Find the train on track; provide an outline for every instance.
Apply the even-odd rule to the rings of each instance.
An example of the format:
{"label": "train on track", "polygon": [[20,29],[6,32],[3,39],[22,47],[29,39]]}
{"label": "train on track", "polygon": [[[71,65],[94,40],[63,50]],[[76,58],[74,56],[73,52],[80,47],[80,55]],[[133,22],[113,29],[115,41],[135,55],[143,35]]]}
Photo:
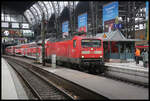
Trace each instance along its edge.
{"label": "train on track", "polygon": [[[103,48],[103,40],[99,38],[93,37],[88,37],[83,35],[81,36],[73,36],[72,38],[60,40],[59,41],[48,39],[45,42],[45,59],[47,62],[51,62],[51,58],[53,54],[56,54],[56,62],[59,66],[60,65],[66,64],[76,68],[76,69],[80,70],[84,69],[89,71],[92,72],[96,72],[96,71],[101,73],[104,72],[104,67]],[[19,44],[21,45],[11,46],[7,47],[5,51],[7,52],[5,53],[12,55],[23,56],[33,58],[37,59],[36,58],[38,57],[40,62],[42,62],[42,48],[41,44],[37,44],[36,42],[31,42],[33,43]]]}

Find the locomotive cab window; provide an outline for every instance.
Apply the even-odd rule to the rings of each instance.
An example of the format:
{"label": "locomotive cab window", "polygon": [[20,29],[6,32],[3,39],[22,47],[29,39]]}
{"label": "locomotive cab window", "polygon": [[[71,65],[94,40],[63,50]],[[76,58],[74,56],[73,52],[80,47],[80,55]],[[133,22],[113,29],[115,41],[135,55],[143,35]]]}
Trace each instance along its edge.
{"label": "locomotive cab window", "polygon": [[81,42],[82,47],[101,47],[101,40],[93,39],[83,39]]}
{"label": "locomotive cab window", "polygon": [[73,46],[75,49],[76,45],[76,40],[73,40]]}

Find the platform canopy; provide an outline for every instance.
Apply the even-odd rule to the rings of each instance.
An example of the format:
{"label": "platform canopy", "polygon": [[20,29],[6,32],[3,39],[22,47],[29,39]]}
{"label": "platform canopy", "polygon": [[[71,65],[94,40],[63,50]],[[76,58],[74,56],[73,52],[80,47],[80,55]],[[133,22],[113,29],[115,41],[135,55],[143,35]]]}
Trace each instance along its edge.
{"label": "platform canopy", "polygon": [[143,41],[139,39],[128,39],[118,30],[116,30],[114,31],[102,33],[99,33],[95,36],[98,37],[99,37],[103,39],[103,41]]}

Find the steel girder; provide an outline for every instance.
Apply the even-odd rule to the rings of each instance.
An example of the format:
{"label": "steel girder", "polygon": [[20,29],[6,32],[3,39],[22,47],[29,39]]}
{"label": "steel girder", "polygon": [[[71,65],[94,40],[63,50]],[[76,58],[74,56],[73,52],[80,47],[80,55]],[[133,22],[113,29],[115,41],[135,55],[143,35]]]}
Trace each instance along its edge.
{"label": "steel girder", "polygon": [[[46,8],[47,16],[46,15],[48,21],[48,9],[44,2],[45,1],[41,2],[44,6]],[[44,11],[44,13],[45,13],[45,12]]]}
{"label": "steel girder", "polygon": [[[30,17],[27,16],[30,16],[29,11],[31,14],[32,14],[30,10],[28,10],[29,12],[26,12],[27,14],[26,18],[27,17],[30,23],[30,21],[31,21],[31,25],[33,25],[33,21],[34,20],[29,20]],[[32,17],[30,18],[33,18],[33,14]]]}
{"label": "steel girder", "polygon": [[35,23],[36,25],[37,21],[38,23],[37,18],[31,9],[32,8],[28,9],[32,14],[34,17],[36,22]]}
{"label": "steel girder", "polygon": [[[39,15],[38,11],[37,10],[33,5],[32,7],[36,12],[38,14]],[[40,17],[38,16],[38,20],[40,20]]]}

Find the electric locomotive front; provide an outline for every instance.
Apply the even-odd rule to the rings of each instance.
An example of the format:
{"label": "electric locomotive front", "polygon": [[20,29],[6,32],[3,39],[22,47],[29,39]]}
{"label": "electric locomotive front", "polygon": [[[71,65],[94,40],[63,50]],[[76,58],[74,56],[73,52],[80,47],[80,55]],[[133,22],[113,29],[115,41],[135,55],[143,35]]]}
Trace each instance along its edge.
{"label": "electric locomotive front", "polygon": [[103,53],[103,41],[101,39],[97,38],[82,38],[80,41],[81,45],[80,43],[80,58],[82,63],[85,64],[83,63],[88,64],[92,64],[90,63],[94,64],[92,63],[97,64],[104,64]]}

